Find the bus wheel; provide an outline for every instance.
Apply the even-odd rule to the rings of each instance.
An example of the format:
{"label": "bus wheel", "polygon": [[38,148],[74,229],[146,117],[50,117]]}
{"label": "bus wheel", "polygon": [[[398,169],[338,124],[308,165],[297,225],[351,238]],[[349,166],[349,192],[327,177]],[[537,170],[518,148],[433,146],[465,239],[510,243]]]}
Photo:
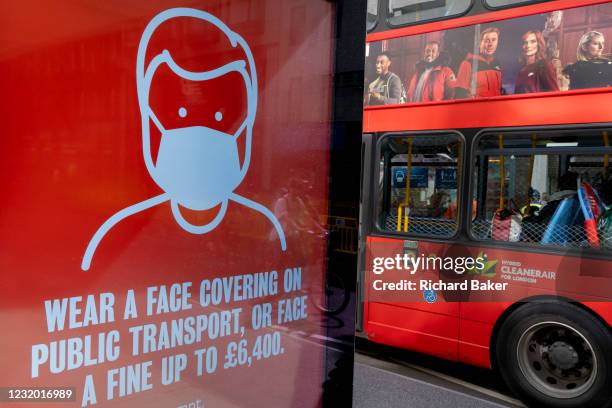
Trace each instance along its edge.
{"label": "bus wheel", "polygon": [[495,349],[497,364],[502,376],[512,390],[531,406],[540,407],[571,408],[576,407],[585,408],[606,407],[612,400],[612,354],[609,349],[612,345],[612,336],[607,327],[585,310],[566,302],[552,301],[529,303],[514,311],[503,324],[498,334]]}

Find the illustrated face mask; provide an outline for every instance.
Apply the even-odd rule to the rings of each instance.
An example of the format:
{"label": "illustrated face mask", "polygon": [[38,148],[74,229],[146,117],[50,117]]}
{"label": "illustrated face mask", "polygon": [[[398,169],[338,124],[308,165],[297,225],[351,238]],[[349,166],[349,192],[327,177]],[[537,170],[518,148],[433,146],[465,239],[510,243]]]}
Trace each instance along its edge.
{"label": "illustrated face mask", "polygon": [[152,176],[155,182],[176,202],[187,208],[194,210],[204,210],[212,208],[228,199],[233,190],[240,184],[242,177],[236,136],[203,126],[196,126],[166,130],[156,124],[162,134],[158,155]]}
{"label": "illustrated face mask", "polygon": [[[220,204],[226,205],[231,194],[245,176],[250,160],[250,126],[254,117],[254,110],[256,106],[256,95],[253,91],[250,77],[246,71],[244,61],[240,60],[232,62],[211,71],[195,73],[184,70],[176,64],[168,52],[164,51],[153,59],[145,75],[144,98],[147,108],[142,112],[151,119],[162,135],[157,158],[154,164],[151,156],[148,125],[143,130],[145,149],[145,162],[154,181],[169,195],[171,202],[193,210],[208,210]],[[215,79],[232,72],[238,72],[242,77],[246,85],[248,102],[247,116],[234,135],[204,126],[196,126],[168,129],[160,122],[148,104],[148,99],[150,83],[157,68],[164,63],[179,77],[193,81],[203,81]],[[236,138],[244,133],[246,144],[244,162],[241,167]]]}

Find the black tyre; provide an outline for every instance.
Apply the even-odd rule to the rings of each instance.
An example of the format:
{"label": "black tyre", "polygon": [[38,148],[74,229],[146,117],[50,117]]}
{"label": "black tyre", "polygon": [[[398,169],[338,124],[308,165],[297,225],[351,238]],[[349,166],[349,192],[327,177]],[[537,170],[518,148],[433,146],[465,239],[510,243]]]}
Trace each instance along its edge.
{"label": "black tyre", "polygon": [[527,303],[513,312],[503,324],[498,335],[494,349],[498,369],[508,385],[529,407],[582,408],[600,408],[610,406],[612,401],[612,337],[607,327],[590,313],[568,302],[556,301]]}

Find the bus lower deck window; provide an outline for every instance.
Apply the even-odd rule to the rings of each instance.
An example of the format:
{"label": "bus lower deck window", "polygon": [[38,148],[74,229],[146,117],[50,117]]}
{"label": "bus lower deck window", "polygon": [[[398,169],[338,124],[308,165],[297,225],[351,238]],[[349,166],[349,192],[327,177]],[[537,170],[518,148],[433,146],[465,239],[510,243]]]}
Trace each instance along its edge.
{"label": "bus lower deck window", "polygon": [[612,222],[612,188],[611,170],[608,165],[609,146],[607,131],[485,135],[480,139],[474,163],[474,206],[471,235],[480,240],[492,240],[561,247],[612,249],[612,228],[606,226]]}
{"label": "bus lower deck window", "polygon": [[392,136],[383,139],[380,158],[379,201],[379,225],[382,230],[427,236],[449,237],[455,235],[458,223],[458,189],[461,170],[459,164],[463,143],[458,136],[452,135]]}

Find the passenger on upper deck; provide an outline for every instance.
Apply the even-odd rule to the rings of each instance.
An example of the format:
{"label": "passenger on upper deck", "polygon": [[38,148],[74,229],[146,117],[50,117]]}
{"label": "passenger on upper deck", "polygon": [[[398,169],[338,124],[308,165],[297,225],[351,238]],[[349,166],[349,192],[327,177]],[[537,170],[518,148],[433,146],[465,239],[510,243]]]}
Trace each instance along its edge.
{"label": "passenger on upper deck", "polygon": [[498,96],[502,94],[502,74],[500,65],[495,56],[499,41],[499,29],[494,27],[490,27],[482,31],[481,35],[479,55],[475,56],[470,52],[460,66],[457,77],[455,93],[456,99],[460,99],[465,98]]}
{"label": "passenger on upper deck", "polygon": [[607,87],[612,86],[612,61],[603,56],[605,41],[604,35],[600,32],[596,31],[589,31],[582,36],[577,47],[577,62],[566,66],[563,72],[570,80],[569,90],[586,88]]}
{"label": "passenger on upper deck", "polygon": [[395,104],[399,103],[402,96],[402,84],[400,78],[395,74],[389,71],[391,60],[389,56],[386,52],[383,52],[378,55],[376,62],[376,72],[379,76],[373,82],[369,84],[366,105],[376,105]]}
{"label": "passenger on upper deck", "polygon": [[541,31],[527,31],[522,37],[522,53],[520,60],[522,67],[517,76],[515,87],[515,94],[539,92],[552,91],[558,91],[559,87],[557,83],[555,70],[550,62],[546,57],[546,45]]}
{"label": "passenger on upper deck", "polygon": [[455,76],[449,65],[449,59],[447,55],[440,52],[440,44],[436,41],[430,41],[426,45],[423,51],[423,59],[416,64],[416,72],[409,81],[408,94],[408,102],[421,102],[436,101],[452,99],[453,89],[451,83],[455,80]]}

